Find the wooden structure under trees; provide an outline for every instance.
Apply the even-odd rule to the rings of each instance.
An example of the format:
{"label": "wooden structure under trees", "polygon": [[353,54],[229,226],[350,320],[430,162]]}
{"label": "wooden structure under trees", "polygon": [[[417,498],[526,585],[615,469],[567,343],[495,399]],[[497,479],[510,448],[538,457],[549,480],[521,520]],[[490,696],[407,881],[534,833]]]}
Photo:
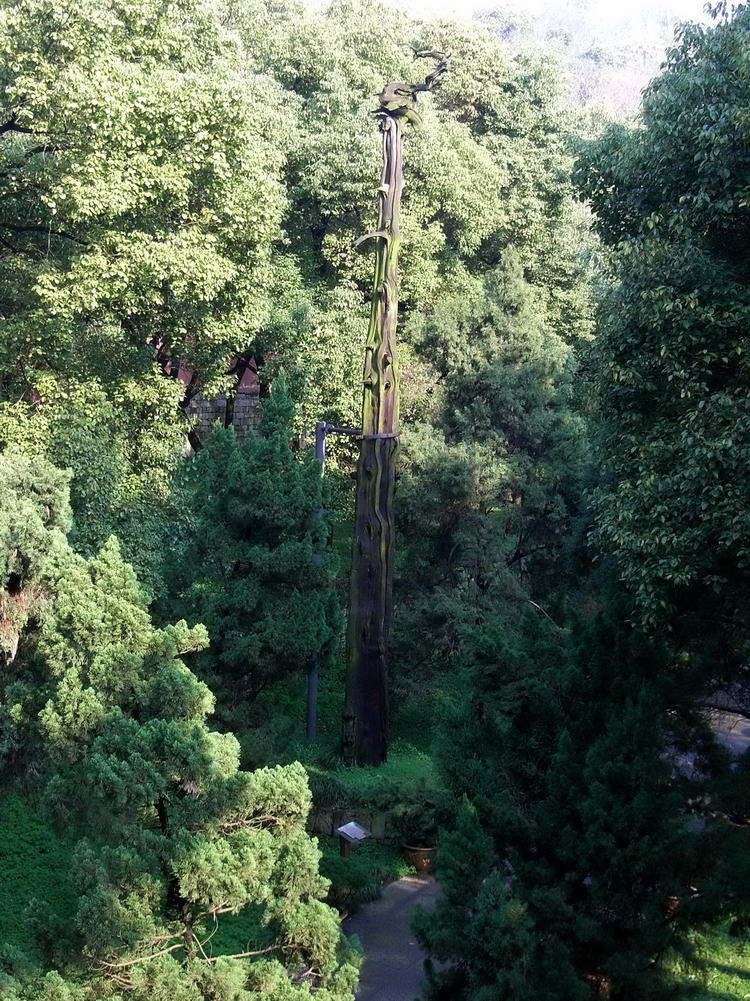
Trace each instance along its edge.
{"label": "wooden structure under trees", "polygon": [[364,365],[362,425],[357,477],[348,635],[349,663],[344,714],[343,751],[347,763],[380,764],[386,759],[388,720],[387,675],[387,650],[392,608],[392,574],[394,550],[394,524],[393,501],[395,460],[399,431],[399,390],[395,346],[398,306],[399,215],[403,183],[403,122],[419,125],[416,94],[430,90],[435,80],[447,70],[447,60],[443,53],[417,52],[417,56],[437,59],[437,66],[422,84],[388,83],[380,95],[380,108],[376,111],[383,138],[383,166],[378,190],[379,208],[377,229],[358,239],[357,244],[372,239],[376,241],[375,273]]}

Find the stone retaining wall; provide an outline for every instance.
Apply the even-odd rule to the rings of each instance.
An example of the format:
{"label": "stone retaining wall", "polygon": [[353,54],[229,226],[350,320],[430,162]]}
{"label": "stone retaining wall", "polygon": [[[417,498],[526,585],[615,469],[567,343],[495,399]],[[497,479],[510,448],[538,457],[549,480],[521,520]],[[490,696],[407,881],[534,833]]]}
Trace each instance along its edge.
{"label": "stone retaining wall", "polygon": [[387,815],[382,811],[372,811],[365,809],[343,809],[329,810],[313,808],[308,819],[308,828],[311,832],[335,837],[337,829],[350,821],[354,820],[369,831],[375,840],[385,840],[389,835],[387,823]]}

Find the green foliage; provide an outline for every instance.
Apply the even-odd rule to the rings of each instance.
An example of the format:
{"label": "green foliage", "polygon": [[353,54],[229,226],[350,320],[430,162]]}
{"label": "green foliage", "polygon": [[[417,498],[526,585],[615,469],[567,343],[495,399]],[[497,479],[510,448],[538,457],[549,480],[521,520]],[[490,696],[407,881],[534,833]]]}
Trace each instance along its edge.
{"label": "green foliage", "polygon": [[[340,2],[304,15],[294,2],[194,3],[179,11],[145,0],[127,5],[89,3],[69,17],[67,0],[9,5],[2,36],[2,250],[3,328],[0,440],[73,469],[74,546],[91,556],[114,531],[151,596],[163,596],[158,531],[169,520],[168,487],[187,425],[179,405],[196,393],[223,389],[226,361],[236,353],[254,354],[267,381],[285,367],[298,406],[293,430],[308,432],[319,418],[350,426],[358,421],[360,346],[365,333],[371,264],[351,243],[370,226],[372,178],[377,175],[378,139],[369,112],[384,81],[413,75],[409,43],[452,50],[455,66],[435,99],[424,102],[424,127],[409,140],[404,211],[403,315],[443,313],[448,299],[475,294],[512,251],[556,330],[569,332],[580,325],[580,274],[570,237],[563,122],[553,64],[540,55],[514,54],[487,27],[423,23],[362,2]],[[402,358],[405,421],[431,419],[434,367],[428,353],[406,343]],[[190,385],[162,376],[162,365],[174,376],[179,363]]]}
{"label": "green foliage", "polygon": [[[6,673],[3,701],[10,716],[25,732],[24,751],[50,775],[45,792],[46,806],[60,822],[87,830],[76,846],[72,867],[78,898],[74,927],[63,944],[42,927],[53,960],[70,983],[60,983],[60,993],[91,1001],[117,996],[122,989],[136,1001],[168,994],[191,1001],[211,997],[251,998],[261,993],[280,999],[304,998],[310,976],[331,1001],[351,1000],[356,973],[352,952],[343,940],[335,914],[322,901],[328,885],[318,872],[319,851],[303,829],[311,801],[305,771],[299,764],[244,773],[238,769],[239,745],[232,735],[209,730],[206,722],[214,707],[213,694],[181,663],[180,656],[207,644],[205,628],[181,623],[155,630],[150,621],[132,569],[122,559],[114,540],[89,561],[71,551],[59,529],[51,527],[41,573],[47,600],[23,652]],[[210,954],[211,930],[221,914],[238,912],[250,906],[258,912],[257,935],[239,955],[221,960]],[[30,980],[29,997],[44,996],[56,973],[40,981],[20,970],[20,983]],[[27,476],[13,484],[20,498],[31,492]]]}
{"label": "green foliage", "polygon": [[[13,253],[5,258],[4,280],[15,309],[7,325],[7,350],[25,358],[30,374],[54,359],[64,366],[86,333],[114,324],[121,339],[145,350],[145,340],[165,341],[175,356],[216,367],[248,340],[247,323],[252,315],[263,316],[263,293],[268,287],[270,241],[278,237],[285,196],[279,181],[281,136],[289,134],[284,98],[270,79],[245,67],[238,36],[222,23],[220,7],[192,3],[177,16],[170,7],[147,0],[122,5],[89,3],[77,7],[74,19],[65,0],[44,3],[28,0],[8,6],[3,20],[1,96],[4,107],[6,238]],[[25,216],[26,226],[15,225],[12,213]]]}
{"label": "green foliage", "polygon": [[[594,998],[598,984],[619,1000],[659,995],[670,975],[662,960],[668,955],[690,954],[690,925],[718,920],[732,908],[745,909],[748,883],[743,865],[736,869],[741,836],[728,832],[721,821],[704,814],[699,825],[689,820],[694,797],[705,796],[710,757],[687,779],[670,765],[679,737],[669,726],[666,710],[675,700],[664,657],[640,637],[604,618],[587,625],[577,622],[573,640],[530,621],[519,634],[486,628],[476,633],[466,698],[446,732],[442,769],[456,794],[468,793],[454,832],[443,837],[437,871],[446,893],[434,916],[421,915],[417,930],[433,961],[443,964],[432,971],[430,997],[479,1000],[505,993],[514,998]],[[723,861],[731,856],[737,879],[732,892]],[[669,912],[670,898],[680,899],[676,911]],[[700,747],[694,733],[687,746]]]}
{"label": "green foliage", "polygon": [[[380,143],[370,113],[384,81],[415,79],[410,46],[450,49],[454,63],[407,142],[402,264],[403,445],[397,499],[401,534],[393,649],[395,701],[420,749],[430,750],[432,728],[448,716],[443,772],[456,796],[471,793],[440,853],[446,904],[419,930],[435,961],[432,994],[456,1000],[590,997],[596,976],[624,997],[660,987],[653,956],[687,941],[687,927],[742,908],[747,863],[710,817],[703,839],[685,832],[687,786],[673,782],[663,756],[669,739],[691,751],[696,721],[666,715],[668,667],[636,640],[606,629],[595,641],[550,629],[587,557],[567,561],[587,516],[581,497],[589,466],[581,378],[594,370],[600,402],[598,533],[636,593],[647,625],[675,624],[674,611],[688,607],[732,636],[734,660],[743,659],[746,537],[744,175],[746,10],[708,32],[689,29],[647,98],[643,128],[611,131],[585,155],[577,178],[614,253],[599,344],[578,364],[592,324],[580,217],[570,203],[567,113],[558,102],[559,76],[549,56],[505,44],[491,24],[424,23],[363,0],[337,0],[322,11],[263,0],[126,0],[5,0],[0,35],[0,342],[0,448],[0,560],[0,642],[8,664],[0,709],[5,762],[50,776],[47,801],[59,818],[88,826],[76,853],[78,917],[64,929],[35,910],[41,953],[60,970],[41,979],[16,956],[0,992],[14,1001],[301,999],[335,1001],[351,996],[355,965],[326,906],[317,850],[303,829],[310,793],[295,757],[304,753],[317,805],[376,805],[405,827],[438,813],[444,792],[429,755],[397,744],[386,767],[347,772],[318,763],[332,729],[303,753],[299,737],[301,675],[315,653],[328,657],[340,632],[331,558],[326,553],[319,468],[288,447],[320,419],[356,426],[372,261],[352,241],[370,228]],[[243,440],[219,428],[191,461],[181,464],[188,397],[227,389],[227,360],[253,355],[269,396],[261,429]],[[334,880],[328,898],[347,911],[403,869],[388,849],[368,844],[345,863],[325,844],[321,872]],[[182,656],[218,689],[221,717],[240,723],[244,761],[285,765],[241,773],[235,740],[207,727],[215,698],[181,661]],[[746,793],[701,743],[719,810],[741,815]],[[39,458],[69,469],[73,522],[67,544],[66,476]],[[331,440],[333,461],[346,471],[349,444]],[[686,901],[669,921],[663,908],[669,895]],[[700,879],[701,900],[687,902],[689,879]],[[534,608],[534,624],[519,630],[523,610]],[[269,948],[244,960],[218,956]],[[686,842],[706,864],[687,862]]]}
{"label": "green foliage", "polygon": [[372,841],[367,841],[355,847],[347,859],[341,858],[338,838],[321,838],[322,855],[320,868],[322,874],[331,882],[327,899],[340,912],[349,915],[362,905],[378,898],[383,885],[414,873],[413,867],[405,861],[400,846],[396,847]]}
{"label": "green foliage", "polygon": [[[498,267],[509,245],[515,247],[522,265],[557,319],[567,309],[566,327],[575,326],[579,294],[574,253],[565,245],[569,207],[562,175],[565,162],[563,128],[554,65],[543,57],[512,54],[488,29],[473,25],[419,23],[397,12],[357,1],[333,3],[321,12],[290,22],[291,9],[278,8],[276,42],[263,51],[264,61],[299,98],[299,140],[289,157],[294,176],[287,228],[300,264],[300,277],[288,281],[273,319],[256,346],[272,372],[280,364],[288,371],[293,392],[300,398],[299,426],[309,428],[321,417],[349,426],[358,420],[361,356],[356,347],[364,336],[371,279],[371,258],[354,250],[353,240],[371,228],[372,182],[379,169],[378,139],[369,114],[385,80],[410,80],[416,72],[408,46],[450,49],[453,65],[433,97],[423,103],[423,127],[408,136],[402,224],[401,317],[442,312],[444,299],[478,292],[484,276]],[[414,350],[408,330],[401,360],[406,420],[427,417],[434,370],[429,354]],[[257,59],[257,33],[244,26],[243,38]],[[385,19],[393,26],[386,35],[381,29]],[[278,57],[279,48],[285,48],[285,63]]]}
{"label": "green foliage", "polygon": [[269,247],[279,236],[285,201],[280,175],[290,126],[283,96],[269,77],[249,71],[237,35],[223,24],[219,7],[197,2],[179,11],[158,2],[111,3],[26,0],[2,5],[0,99],[2,138],[0,287],[3,303],[0,397],[0,441],[73,468],[72,497],[76,516],[75,545],[90,556],[115,530],[152,593],[160,591],[158,541],[172,471],[178,459],[186,424],[178,405],[185,392],[179,381],[164,379],[156,360],[178,359],[193,365],[204,387],[218,386],[227,357],[245,346],[268,314],[274,276]]}
{"label": "green foliage", "polygon": [[[582,421],[571,408],[570,380],[574,370],[570,347],[555,331],[554,322],[534,288],[525,277],[518,257],[508,250],[501,268],[487,278],[483,291],[476,299],[452,299],[441,305],[416,334],[420,351],[431,357],[446,388],[443,427],[450,443],[459,446],[454,464],[460,469],[462,446],[473,451],[477,473],[485,480],[473,497],[475,507],[493,507],[503,513],[494,528],[507,538],[506,547],[515,558],[532,543],[536,552],[555,547],[576,500],[575,493],[582,467]],[[578,336],[586,332],[582,316]]]}
{"label": "green foliage", "polygon": [[[397,510],[404,541],[397,580],[399,592],[394,624],[394,663],[410,665],[397,679],[402,691],[414,690],[436,675],[450,673],[460,661],[466,625],[497,622],[499,615],[513,622],[521,606],[561,585],[563,548],[580,510],[580,496],[587,460],[584,423],[571,394],[576,364],[571,346],[558,332],[559,304],[552,308],[532,283],[518,253],[508,247],[501,265],[488,275],[473,296],[454,295],[438,301],[432,314],[412,322],[410,332],[418,351],[436,367],[441,388],[437,420],[405,434]],[[570,338],[585,336],[588,324],[584,300],[577,303],[576,328],[566,332]]]}
{"label": "green foliage", "polygon": [[314,656],[326,657],[339,635],[340,615],[333,587],[334,562],[326,551],[320,464],[310,455],[302,460],[289,449],[292,407],[283,379],[278,379],[264,409],[260,429],[239,442],[231,429],[216,429],[205,448],[183,469],[178,502],[185,517],[174,539],[172,588],[176,596],[169,605],[177,614],[205,622],[212,642],[204,661],[209,675],[232,697],[250,703],[265,686],[293,672],[306,670]]}
{"label": "green foliage", "polygon": [[0,941],[27,953],[34,952],[29,910],[44,910],[48,927],[57,930],[74,919],[76,904],[76,895],[70,878],[72,849],[71,840],[54,831],[40,814],[40,809],[31,796],[23,796],[5,789],[0,810],[0,856],[3,868],[3,878],[0,887]]}
{"label": "green foliage", "polygon": [[26,460],[16,454],[0,455],[0,659],[12,661],[16,653],[20,634],[30,616],[34,614],[43,598],[42,578],[43,566],[51,539],[66,530],[71,522],[68,495],[68,476],[41,460]]}
{"label": "green foliage", "polygon": [[580,189],[595,209],[597,230],[611,250],[611,281],[602,302],[600,332],[594,355],[603,422],[599,452],[603,475],[596,499],[600,545],[614,557],[638,601],[642,621],[652,628],[667,626],[697,639],[705,652],[701,669],[711,671],[710,685],[727,669],[747,660],[748,638],[743,610],[747,603],[748,547],[747,475],[750,440],[746,363],[749,298],[746,270],[747,216],[747,63],[750,11],[740,4],[732,17],[707,28],[687,26],[682,31],[663,71],[645,94],[641,123],[634,129],[613,128],[582,155],[577,172]]}
{"label": "green foliage", "polygon": [[442,829],[448,827],[452,819],[452,811],[449,797],[441,790],[436,793],[432,793],[426,790],[418,789],[409,797],[402,798],[390,811],[390,828],[401,843],[417,848],[422,847],[430,848],[435,847]]}
{"label": "green foliage", "polygon": [[[487,26],[423,23],[357,0],[306,13],[295,4],[246,0],[238,5],[193,0],[178,11],[150,0],[85,5],[69,16],[69,0],[7,5],[0,38],[2,131],[0,287],[3,297],[0,403],[0,441],[73,469],[74,545],[88,557],[114,532],[151,596],[161,596],[159,528],[171,520],[167,490],[187,425],[181,407],[193,394],[225,388],[225,363],[237,353],[254,354],[267,381],[283,366],[298,404],[293,430],[308,432],[319,418],[351,426],[358,422],[360,350],[366,327],[371,263],[351,245],[370,226],[372,178],[377,175],[378,139],[369,111],[385,79],[409,79],[414,72],[409,45],[450,48],[455,65],[435,98],[424,101],[424,127],[409,140],[404,208],[403,316],[447,313],[447,300],[478,295],[485,280],[513,254],[556,330],[568,334],[581,325],[581,288],[565,181],[564,126],[553,63],[541,55],[512,53]],[[428,353],[406,343],[402,358],[405,421],[431,419],[434,367]]]}

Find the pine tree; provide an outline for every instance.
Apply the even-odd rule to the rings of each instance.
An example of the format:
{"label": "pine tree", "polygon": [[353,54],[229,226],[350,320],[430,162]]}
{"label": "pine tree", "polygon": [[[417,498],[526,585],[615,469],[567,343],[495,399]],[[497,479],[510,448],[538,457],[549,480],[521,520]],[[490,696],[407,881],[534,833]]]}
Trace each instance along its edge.
{"label": "pine tree", "polygon": [[[60,529],[50,528],[39,576],[46,602],[4,681],[3,703],[24,738],[24,749],[47,779],[44,797],[49,811],[63,824],[86,831],[76,850],[75,877],[80,896],[75,929],[67,929],[52,954],[61,973],[11,989],[28,997],[54,997],[55,977],[63,976],[59,994],[91,1001],[124,996],[143,1001],[169,996],[186,1001],[267,997],[282,1001],[308,997],[311,984],[329,1001],[350,1001],[357,974],[334,912],[321,901],[328,886],[318,873],[319,851],[304,829],[311,802],[305,771],[298,765],[245,772],[238,769],[239,747],[233,735],[210,730],[207,721],[214,708],[213,694],[185,666],[180,657],[207,645],[205,627],[188,628],[184,621],[158,630],[151,623],[133,569],[123,561],[114,539],[89,561],[71,551]],[[221,915],[249,908],[256,917],[256,932],[242,953],[231,958],[212,955],[211,936]],[[16,479],[19,508],[28,492],[29,476]]]}
{"label": "pine tree", "polygon": [[173,587],[178,596],[172,606],[176,614],[206,623],[212,645],[202,659],[206,672],[231,697],[250,702],[265,686],[293,672],[307,669],[313,656],[329,650],[339,633],[340,614],[334,590],[332,557],[327,553],[320,464],[311,456],[302,460],[290,450],[292,404],[282,377],[264,406],[259,430],[238,441],[232,429],[216,429],[206,446],[186,468],[180,491],[184,531],[173,538]]}
{"label": "pine tree", "polygon": [[[555,591],[564,591],[563,549],[573,534],[587,459],[586,428],[572,391],[576,363],[573,350],[556,329],[554,313],[545,307],[543,295],[526,278],[517,253],[508,247],[503,264],[487,275],[473,295],[456,295],[439,300],[431,314],[411,324],[411,336],[421,355],[431,358],[437,372],[435,426],[422,425],[404,435],[398,498],[401,557],[394,628],[394,665],[410,665],[398,683],[417,684],[454,672],[461,661],[466,625],[495,624],[501,616],[512,624],[533,601],[546,607]],[[580,316],[578,334],[586,327]]]}

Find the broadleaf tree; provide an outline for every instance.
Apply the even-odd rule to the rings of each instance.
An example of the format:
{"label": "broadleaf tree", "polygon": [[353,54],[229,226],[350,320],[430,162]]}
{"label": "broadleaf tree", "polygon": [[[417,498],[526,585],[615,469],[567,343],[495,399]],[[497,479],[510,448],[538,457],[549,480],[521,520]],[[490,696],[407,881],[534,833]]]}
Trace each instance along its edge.
{"label": "broadleaf tree", "polygon": [[595,210],[595,226],[609,254],[609,282],[601,303],[599,333],[591,358],[599,393],[601,481],[596,496],[599,544],[616,558],[623,577],[636,596],[642,621],[651,629],[671,629],[679,647],[696,652],[697,682],[710,688],[735,677],[747,660],[749,638],[744,615],[748,593],[748,459],[750,443],[746,356],[749,300],[745,248],[748,229],[747,196],[747,77],[744,68],[749,49],[750,10],[743,4],[710,25],[684,25],[662,71],[645,93],[640,121],[634,128],[614,127],[583,151],[576,171],[579,188]]}

